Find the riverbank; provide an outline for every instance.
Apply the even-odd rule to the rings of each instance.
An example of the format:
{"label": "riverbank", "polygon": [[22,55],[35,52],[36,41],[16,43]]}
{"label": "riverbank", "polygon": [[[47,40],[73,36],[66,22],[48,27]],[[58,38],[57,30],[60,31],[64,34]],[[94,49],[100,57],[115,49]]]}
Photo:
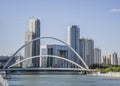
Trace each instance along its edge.
{"label": "riverbank", "polygon": [[3,77],[4,76],[0,75],[0,86],[9,86],[7,80],[3,79]]}
{"label": "riverbank", "polygon": [[98,73],[91,74],[94,75],[106,77],[111,77],[116,78],[120,78],[120,72],[114,72],[102,73],[98,72]]}

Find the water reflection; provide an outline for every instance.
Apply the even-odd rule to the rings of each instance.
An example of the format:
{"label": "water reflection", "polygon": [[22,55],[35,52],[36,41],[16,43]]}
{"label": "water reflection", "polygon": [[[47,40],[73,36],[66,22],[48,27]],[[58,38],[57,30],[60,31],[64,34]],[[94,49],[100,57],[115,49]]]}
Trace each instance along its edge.
{"label": "water reflection", "polygon": [[113,78],[109,78],[101,77],[86,75],[11,75],[11,79],[9,79],[9,82],[10,86],[120,86],[120,79],[118,78],[119,79]]}

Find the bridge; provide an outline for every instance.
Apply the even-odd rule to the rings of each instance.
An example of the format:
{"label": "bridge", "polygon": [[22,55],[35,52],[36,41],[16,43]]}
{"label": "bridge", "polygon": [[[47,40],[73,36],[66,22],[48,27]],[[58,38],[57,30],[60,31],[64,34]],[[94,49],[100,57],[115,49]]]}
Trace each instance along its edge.
{"label": "bridge", "polygon": [[[52,37],[39,37],[37,38],[36,38],[26,43],[17,50],[10,58],[4,66],[2,70],[1,68],[0,71],[90,71],[90,70],[84,61],[78,53],[70,46],[65,42],[59,39]],[[78,58],[83,63],[84,67],[79,64],[78,63],[66,58],[58,56],[50,55],[42,55],[34,56],[26,58],[23,59],[11,65],[8,65],[11,63],[12,59],[14,59],[16,54],[22,49],[29,44],[35,41],[40,40],[42,39],[49,39],[56,40],[64,44],[73,52],[74,52],[74,53]],[[24,62],[31,59],[36,58],[42,58],[40,57],[45,58],[43,57],[55,58],[64,60],[78,67],[76,68],[49,68],[51,67],[47,68],[40,68],[42,67],[36,68],[15,68],[16,65]]]}
{"label": "bridge", "polygon": [[75,68],[13,68],[9,69],[1,69],[0,71],[87,71],[89,70]]}

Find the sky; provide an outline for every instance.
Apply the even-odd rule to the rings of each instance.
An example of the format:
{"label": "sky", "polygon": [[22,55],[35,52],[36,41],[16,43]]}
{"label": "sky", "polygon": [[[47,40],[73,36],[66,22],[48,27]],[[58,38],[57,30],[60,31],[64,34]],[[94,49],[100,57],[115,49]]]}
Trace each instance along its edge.
{"label": "sky", "polygon": [[[116,52],[120,55],[120,4],[120,0],[0,0],[0,55],[10,55],[14,53],[14,52],[24,44],[25,38],[25,32],[29,27],[28,23],[29,21],[32,17],[39,18],[41,23],[41,37],[46,36],[55,37],[67,42],[67,27],[71,25],[78,25],[80,28],[80,38],[92,38],[94,41],[94,46],[99,48],[102,50],[102,54],[109,54],[115,51]],[[50,40],[43,40],[47,43],[52,43],[52,41],[48,42]]]}

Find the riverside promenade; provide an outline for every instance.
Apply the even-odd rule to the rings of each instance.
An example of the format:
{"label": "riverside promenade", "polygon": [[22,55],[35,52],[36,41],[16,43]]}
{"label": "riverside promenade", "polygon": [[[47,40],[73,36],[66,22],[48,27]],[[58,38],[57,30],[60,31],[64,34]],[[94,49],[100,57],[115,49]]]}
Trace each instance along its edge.
{"label": "riverside promenade", "polygon": [[99,73],[92,74],[94,75],[106,77],[111,77],[116,78],[120,78],[120,72],[113,72],[103,73],[97,72]]}

